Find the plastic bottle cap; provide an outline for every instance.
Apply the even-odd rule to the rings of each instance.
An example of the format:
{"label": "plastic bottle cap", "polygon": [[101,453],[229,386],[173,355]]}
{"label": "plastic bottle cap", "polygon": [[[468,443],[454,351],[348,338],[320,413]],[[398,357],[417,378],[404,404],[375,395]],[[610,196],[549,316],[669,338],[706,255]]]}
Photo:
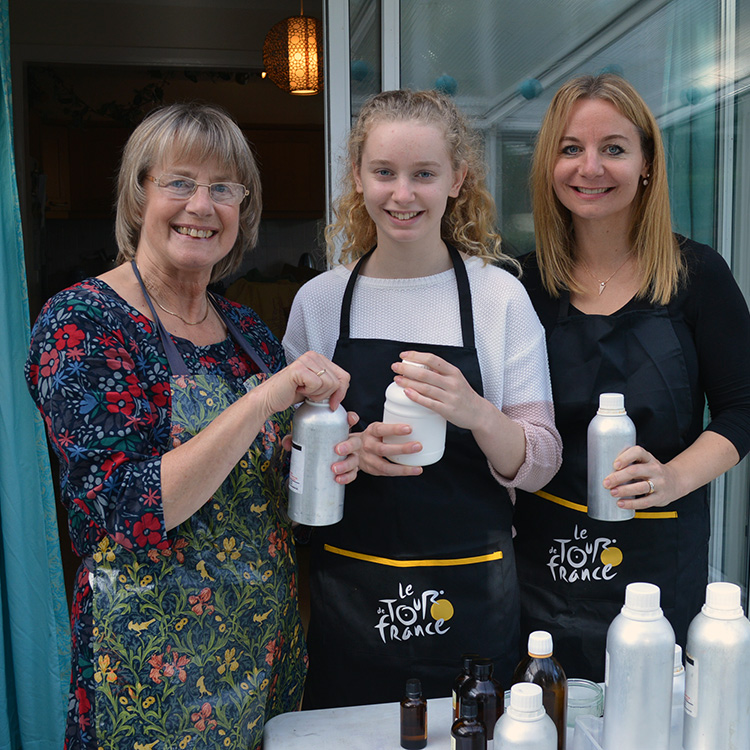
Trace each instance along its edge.
{"label": "plastic bottle cap", "polygon": [[463,653],[461,659],[461,663],[464,670],[471,671],[471,667],[474,661],[479,658],[479,654],[475,653]]}
{"label": "plastic bottle cap", "polygon": [[741,590],[738,585],[728,582],[714,582],[709,584],[706,589],[706,602],[702,609],[703,613],[709,616],[722,619],[733,619],[744,615],[741,604]]}
{"label": "plastic bottle cap", "polygon": [[660,606],[660,588],[654,584],[643,582],[636,582],[627,585],[625,595],[625,604],[621,611],[624,615],[637,620],[648,620],[657,619],[663,615]]}
{"label": "plastic bottle cap", "polygon": [[407,680],[406,685],[406,696],[409,698],[419,698],[422,693],[421,684],[420,679],[412,678]]}
{"label": "plastic bottle cap", "polygon": [[486,680],[491,677],[493,670],[493,664],[490,659],[483,658],[481,659],[475,659],[472,664],[471,668],[472,674],[477,680]]}
{"label": "plastic bottle cap", "polygon": [[682,653],[682,649],[679,644],[675,644],[674,658],[673,669],[673,675],[676,676],[681,675],[685,670],[683,663]]}
{"label": "plastic bottle cap", "polygon": [[553,639],[548,631],[533,631],[529,636],[528,641],[528,654],[533,657],[542,658],[547,658],[553,655]]}
{"label": "plastic bottle cap", "polygon": [[536,684],[523,682],[515,684],[511,687],[510,702],[510,706],[516,711],[526,714],[538,713],[543,703],[543,695],[542,688]]}
{"label": "plastic bottle cap", "polygon": [[599,397],[599,412],[614,413],[625,413],[624,400],[624,395],[620,393],[602,393]]}

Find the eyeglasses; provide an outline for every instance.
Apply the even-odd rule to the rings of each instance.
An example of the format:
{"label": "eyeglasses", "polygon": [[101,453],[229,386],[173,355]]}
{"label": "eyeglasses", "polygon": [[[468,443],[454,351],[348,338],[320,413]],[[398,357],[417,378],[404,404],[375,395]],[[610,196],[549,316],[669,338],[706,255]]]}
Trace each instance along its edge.
{"label": "eyeglasses", "polygon": [[225,205],[239,205],[250,192],[243,184],[228,182],[220,182],[208,184],[199,183],[190,178],[172,174],[163,174],[156,178],[146,174],[146,178],[155,183],[160,189],[177,198],[187,199],[194,195],[198,187],[207,187],[210,197],[215,203]]}

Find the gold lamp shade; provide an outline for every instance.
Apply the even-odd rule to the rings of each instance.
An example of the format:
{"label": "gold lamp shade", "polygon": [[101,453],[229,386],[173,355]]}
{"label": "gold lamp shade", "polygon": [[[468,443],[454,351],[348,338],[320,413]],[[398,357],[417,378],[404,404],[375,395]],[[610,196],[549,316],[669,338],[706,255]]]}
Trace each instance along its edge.
{"label": "gold lamp shade", "polygon": [[320,22],[315,18],[302,15],[287,18],[272,26],[265,39],[263,49],[263,60],[267,76],[280,88],[292,94],[301,95],[315,95],[323,88],[322,34]]}

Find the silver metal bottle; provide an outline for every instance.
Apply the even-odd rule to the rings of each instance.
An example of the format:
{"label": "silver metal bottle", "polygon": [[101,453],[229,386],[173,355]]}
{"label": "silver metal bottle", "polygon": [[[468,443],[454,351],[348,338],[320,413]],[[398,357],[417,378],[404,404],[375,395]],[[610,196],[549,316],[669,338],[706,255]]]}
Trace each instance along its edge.
{"label": "silver metal bottle", "polygon": [[670,738],[675,636],[672,627],[660,608],[660,590],[655,584],[637,582],[626,586],[625,604],[608,628],[606,648],[605,697],[602,750],[668,750]]}
{"label": "silver metal bottle", "polygon": [[618,454],[626,448],[635,445],[636,435],[635,425],[627,415],[624,406],[624,395],[617,393],[601,393],[599,399],[599,407],[596,415],[589,424],[587,434],[588,473],[587,512],[591,518],[606,521],[620,521],[632,519],[635,514],[634,510],[619,508],[616,500],[602,484],[604,478],[613,472],[613,463]]}
{"label": "silver metal bottle", "polygon": [[496,723],[494,733],[494,750],[557,750],[557,730],[554,723],[543,708],[542,687],[532,683],[517,683],[511,687],[510,705]]}
{"label": "silver metal bottle", "polygon": [[293,419],[289,490],[289,516],[293,521],[310,526],[323,526],[337,523],[343,517],[344,485],[337,483],[330,466],[341,458],[334,451],[335,446],[348,438],[348,425],[346,412],[340,404],[335,411],[331,411],[328,400],[316,402],[308,399],[297,408]]}
{"label": "silver metal bottle", "polygon": [[683,742],[684,750],[748,750],[750,746],[750,622],[743,614],[740,587],[723,581],[707,585],[705,605],[689,626],[685,656],[686,670],[684,728]]}

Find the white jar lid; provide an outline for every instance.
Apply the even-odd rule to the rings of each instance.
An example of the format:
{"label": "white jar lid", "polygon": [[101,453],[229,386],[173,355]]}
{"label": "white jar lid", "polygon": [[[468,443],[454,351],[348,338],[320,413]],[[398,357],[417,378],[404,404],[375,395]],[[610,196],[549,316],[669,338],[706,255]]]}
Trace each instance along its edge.
{"label": "white jar lid", "polygon": [[553,640],[551,634],[546,631],[539,630],[531,633],[528,639],[528,651],[529,655],[539,658],[546,658],[552,656],[553,650]]}
{"label": "white jar lid", "polygon": [[542,706],[543,700],[542,688],[536,684],[524,682],[515,684],[511,687],[510,702],[510,706],[517,711],[524,713],[535,713],[539,711]]}
{"label": "white jar lid", "polygon": [[655,619],[662,615],[662,611],[660,605],[660,588],[654,584],[645,582],[634,582],[626,586],[625,599],[625,604],[622,611],[626,616],[630,616],[636,619]]}
{"label": "white jar lid", "polygon": [[624,403],[624,395],[620,393],[601,393],[599,397],[599,409],[608,412],[624,412],[625,408]]}
{"label": "white jar lid", "polygon": [[706,615],[716,617],[723,619],[733,619],[744,615],[741,604],[741,590],[739,586],[730,582],[714,582],[708,584],[706,590],[706,602],[702,610]]}

